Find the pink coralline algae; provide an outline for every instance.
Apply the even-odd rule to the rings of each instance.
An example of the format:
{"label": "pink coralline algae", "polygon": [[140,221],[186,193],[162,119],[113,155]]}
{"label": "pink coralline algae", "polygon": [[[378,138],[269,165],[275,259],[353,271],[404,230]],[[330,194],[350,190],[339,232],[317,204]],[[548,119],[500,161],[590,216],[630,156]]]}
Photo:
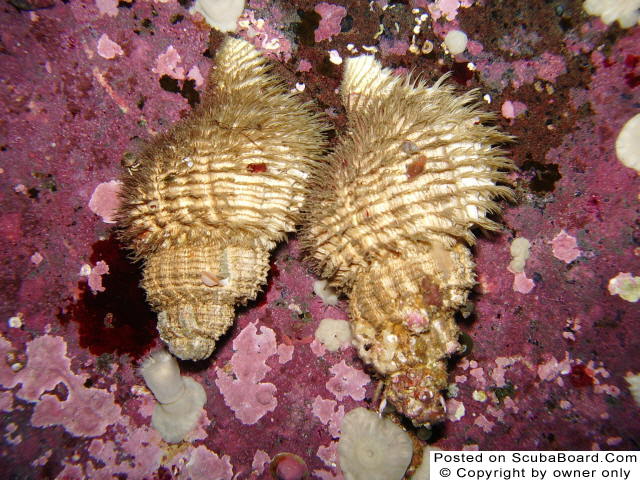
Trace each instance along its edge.
{"label": "pink coralline algae", "polygon": [[230,458],[226,455],[221,458],[215,453],[209,450],[205,446],[200,445],[190,452],[184,471],[178,477],[179,480],[205,480],[209,479],[226,480],[231,480],[233,476],[233,470],[230,462]]}
{"label": "pink coralline algae", "polygon": [[508,367],[514,364],[517,360],[517,359],[505,357],[499,357],[495,359],[497,367],[493,369],[491,373],[491,377],[497,387],[502,387],[506,385],[505,376]]}
{"label": "pink coralline algae", "polygon": [[479,55],[484,49],[484,47],[482,43],[477,41],[471,40],[469,40],[467,46],[467,51],[472,55]]}
{"label": "pink coralline algae", "polygon": [[323,424],[328,426],[328,430],[333,438],[339,438],[340,424],[345,413],[343,404],[336,411],[337,401],[329,399],[324,399],[318,395],[314,400],[312,406],[312,412]]}
{"label": "pink coralline algae", "polygon": [[[117,190],[123,154],[188,115],[203,92],[220,37],[194,20],[181,2],[97,0],[62,2],[35,0],[36,11],[6,8],[0,12],[4,110],[0,115],[1,251],[0,305],[4,307],[0,333],[0,471],[19,478],[93,479],[270,479],[269,461],[285,450],[302,456],[313,479],[337,480],[336,447],[343,413],[357,406],[378,409],[373,388],[352,348],[330,352],[312,338],[322,318],[348,318],[346,301],[329,308],[312,293],[312,276],[293,232],[274,255],[266,291],[239,312],[235,329],[222,340],[212,360],[185,367],[211,394],[197,429],[182,444],[169,448],[150,424],[154,403],[136,372],[138,355],[153,341],[153,313],[146,307],[136,267],[127,263],[114,235]],[[348,57],[377,47],[386,68],[415,75],[430,84],[449,69],[455,73],[447,83],[460,93],[479,88],[499,128],[519,139],[505,148],[520,170],[510,175],[518,193],[518,202],[501,202],[504,232],[479,236],[474,250],[478,287],[473,298],[475,320],[460,326],[475,342],[467,356],[453,364],[444,433],[430,440],[444,450],[636,448],[640,419],[624,375],[640,372],[640,335],[635,321],[640,300],[640,231],[635,210],[640,177],[616,160],[615,137],[640,103],[640,28],[607,28],[600,20],[584,15],[580,2],[528,2],[525,8],[513,9],[514,2],[455,0],[277,2],[273,0],[248,0],[237,32],[274,60],[276,70],[290,90],[303,83],[302,100],[317,100],[317,112],[325,111],[334,136],[349,128],[339,91],[345,67],[327,62],[330,49]],[[508,271],[510,237],[530,238],[533,254],[520,274]],[[456,59],[443,55],[439,42],[451,28],[469,33],[467,50]],[[415,55],[407,50],[415,27],[418,50],[426,40],[437,43],[429,55]],[[260,137],[260,124],[241,133]],[[418,330],[423,319],[413,316],[406,319]]]}
{"label": "pink coralline algae", "polygon": [[[26,354],[28,360],[26,366],[16,374],[11,377],[0,371],[0,387],[7,389],[21,385],[15,396],[29,402],[36,403],[31,420],[32,426],[45,427],[61,425],[70,433],[76,436],[85,436],[89,437],[102,435],[108,426],[118,421],[121,415],[120,407],[115,404],[113,394],[101,389],[87,388],[83,385],[89,376],[85,374],[74,374],[70,368],[71,362],[67,355],[67,344],[61,337],[44,335],[27,343]],[[56,395],[50,393],[60,382],[67,388],[67,398],[61,401]],[[0,336],[0,353],[11,345]]]}
{"label": "pink coralline algae", "polygon": [[505,88],[508,84],[510,79],[513,89],[517,89],[526,84],[533,84],[536,78],[550,82],[554,82],[558,76],[565,74],[567,70],[564,57],[547,52],[530,60],[519,60],[512,62],[497,61],[482,58],[476,62],[478,68],[487,82],[501,88]]}
{"label": "pink coralline algae", "polygon": [[[119,424],[129,430],[128,436],[117,432],[115,441],[96,439],[92,440],[88,448],[88,452],[94,461],[105,465],[101,468],[94,467],[92,462],[87,462],[84,466],[84,472],[80,478],[112,478],[118,475],[127,475],[131,477],[142,477],[157,470],[161,463],[162,457],[162,451],[158,446],[160,438],[156,431],[147,427],[134,428],[127,422],[125,417],[120,420]],[[135,456],[136,461],[126,461],[121,459]]]}
{"label": "pink coralline algae", "polygon": [[109,274],[109,267],[107,263],[101,260],[97,262],[95,266],[91,270],[87,278],[88,284],[92,292],[92,293],[96,294],[98,292],[104,292],[105,288],[102,283],[102,275]]}
{"label": "pink coralline algae", "polygon": [[311,350],[316,356],[321,357],[327,352],[326,348],[321,342],[316,339],[314,339],[309,345]]}
{"label": "pink coralline algae", "polygon": [[312,65],[311,62],[305,59],[301,59],[298,66],[298,71],[301,72],[308,72],[312,69]]}
{"label": "pink coralline algae", "polygon": [[382,58],[391,55],[404,55],[407,51],[411,45],[407,41],[394,38],[388,39],[390,38],[382,37],[379,44],[381,52]]}
{"label": "pink coralline algae", "polygon": [[194,65],[189,71],[187,74],[187,78],[192,80],[195,81],[196,86],[201,87],[204,83],[204,79],[202,75],[198,66]]}
{"label": "pink coralline algae", "polygon": [[568,264],[572,262],[582,254],[578,247],[576,238],[570,235],[564,230],[563,230],[555,236],[551,242],[553,254],[556,258],[563,261]]}
{"label": "pink coralline algae", "polygon": [[124,54],[122,48],[115,42],[110,39],[107,34],[102,34],[98,41],[97,48],[98,54],[102,57],[106,59],[112,59],[116,57]]}
{"label": "pink coralline algae", "polygon": [[531,292],[535,286],[535,282],[531,279],[528,278],[524,272],[519,272],[514,275],[513,286],[513,290],[519,293],[526,294]]}
{"label": "pink coralline algae", "polygon": [[118,195],[120,191],[122,183],[116,180],[112,180],[112,181],[100,183],[95,189],[91,197],[88,205],[91,211],[102,218],[102,221],[110,224],[115,223],[115,214],[120,204],[120,201]]}
{"label": "pink coralline algae", "polygon": [[11,392],[5,391],[0,391],[0,411],[9,412],[13,410],[13,395]]}
{"label": "pink coralline algae", "polygon": [[106,15],[112,17],[118,16],[118,0],[95,0],[96,5],[101,15]]}
{"label": "pink coralline algae", "polygon": [[[531,75],[534,75],[538,78],[550,82],[554,82],[558,76],[566,73],[566,63],[562,56],[544,52],[538,61],[520,61],[514,62],[514,69],[517,76],[521,79],[520,82],[532,83]],[[520,84],[514,82],[514,87],[519,88]]]}
{"label": "pink coralline algae", "polygon": [[475,419],[474,424],[475,425],[481,428],[484,432],[484,433],[488,433],[492,430],[495,425],[495,423],[489,420],[482,414],[481,414]]}
{"label": "pink coralline algae", "polygon": [[474,0],[436,0],[436,1],[428,4],[428,8],[434,20],[438,20],[439,18],[444,17],[449,21],[454,20],[459,12],[457,11],[461,7],[467,8],[474,4]]}
{"label": "pink coralline algae", "polygon": [[324,40],[330,40],[335,35],[339,34],[341,30],[341,22],[346,15],[347,11],[344,7],[323,2],[315,5],[315,10],[321,17],[318,27],[314,32],[314,38],[316,42],[320,42]]}
{"label": "pink coralline algae", "polygon": [[39,265],[44,259],[44,258],[39,252],[35,252],[30,258],[30,261],[35,265]]}
{"label": "pink coralline algae", "polygon": [[181,80],[185,78],[185,71],[183,67],[178,66],[182,60],[180,55],[173,45],[170,45],[164,53],[158,56],[156,63],[156,67],[152,70],[160,76],[167,75],[176,79]]}
{"label": "pink coralline algae", "polygon": [[[125,427],[127,433],[117,433],[114,442],[105,441],[105,452],[91,454],[95,459],[104,463],[106,472],[99,472],[107,475],[110,470],[110,475],[114,476],[118,473],[125,473],[132,477],[141,477],[157,470],[161,463],[164,451],[160,448],[161,437],[155,429],[145,426],[137,428],[132,425],[128,418],[124,417],[119,421],[119,425]],[[135,457],[135,462],[120,461],[112,462],[110,455],[115,451],[118,458]],[[98,475],[88,475],[89,478],[94,478]]]}
{"label": "pink coralline algae", "polygon": [[289,362],[293,357],[295,347],[292,345],[282,344],[277,346],[278,359],[278,363],[283,364]]}
{"label": "pink coralline algae", "polygon": [[465,407],[463,403],[457,400],[453,399],[448,399],[446,403],[446,407],[447,417],[449,421],[454,422],[460,421],[460,419],[464,417],[466,411]]}
{"label": "pink coralline algae", "polygon": [[[336,461],[338,455],[337,448],[338,442],[332,441],[328,446],[320,445],[317,452],[317,456],[328,466],[332,466]],[[332,476],[328,478],[333,478]]]}
{"label": "pink coralline algae", "polygon": [[471,376],[475,379],[476,383],[479,388],[484,388],[486,385],[486,379],[484,375],[484,369],[480,367],[475,367],[477,368],[472,368],[469,372]]}
{"label": "pink coralline algae", "polygon": [[537,371],[538,377],[543,381],[551,381],[555,379],[560,375],[567,375],[571,370],[571,361],[567,353],[567,355],[564,360],[559,362],[556,358],[552,356],[544,363],[538,366]]}
{"label": "pink coralline algae", "polygon": [[276,387],[271,383],[264,383],[260,382],[271,369],[266,363],[267,359],[277,353],[275,333],[272,329],[262,326],[259,334],[255,322],[247,325],[233,341],[233,348],[235,352],[229,362],[234,375],[229,374],[222,368],[216,368],[217,378],[215,382],[222,394],[226,405],[233,410],[237,418],[246,425],[253,425],[267,413],[274,410],[277,406]]}
{"label": "pink coralline algae", "polygon": [[[160,467],[165,467],[171,470],[176,480],[209,480],[213,478],[221,480],[231,480],[234,471],[228,455],[220,456],[203,445],[196,447],[190,445],[168,459],[161,447],[161,439],[156,430],[145,426],[135,427],[125,415],[118,422],[114,440],[93,439],[86,450],[92,460],[79,465],[63,462],[64,469],[57,478],[66,480],[107,479],[123,476],[130,478],[154,478]],[[103,466],[94,467],[96,463]]]}
{"label": "pink coralline algae", "polygon": [[335,376],[327,382],[326,387],[339,401],[346,397],[350,397],[357,401],[363,400],[365,396],[365,387],[370,381],[370,377],[361,370],[355,368],[347,365],[343,359],[341,362],[331,367],[330,372]]}
{"label": "pink coralline algae", "polygon": [[527,108],[525,104],[521,102],[508,100],[503,103],[501,110],[502,116],[508,119],[513,119],[527,111]]}
{"label": "pink coralline algae", "polygon": [[265,469],[266,464],[270,462],[271,458],[265,451],[258,449],[255,453],[253,458],[252,465],[252,470],[259,475],[263,473]]}

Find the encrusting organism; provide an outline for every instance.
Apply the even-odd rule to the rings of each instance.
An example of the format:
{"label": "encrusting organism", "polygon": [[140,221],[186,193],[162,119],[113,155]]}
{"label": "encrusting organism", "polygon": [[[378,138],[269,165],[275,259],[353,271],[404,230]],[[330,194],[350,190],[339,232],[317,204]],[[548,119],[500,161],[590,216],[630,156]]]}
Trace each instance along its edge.
{"label": "encrusting organism", "polygon": [[182,359],[202,360],[212,354],[217,339],[233,324],[236,306],[255,298],[268,273],[270,252],[296,225],[305,196],[310,171],[316,167],[324,148],[324,125],[309,104],[303,102],[272,73],[265,58],[246,41],[227,37],[219,49],[202,104],[187,118],[154,139],[136,156],[136,168],[123,176],[122,203],[118,216],[121,237],[143,264],[143,284],[149,302],[158,313],[158,331],[172,353]]}
{"label": "encrusting organism", "polygon": [[469,247],[474,241],[473,226],[496,230],[499,226],[486,215],[499,210],[494,197],[512,197],[512,191],[506,184],[506,172],[514,167],[498,146],[512,139],[486,123],[494,117],[481,109],[477,92],[458,94],[441,79],[429,88],[423,81],[394,75],[371,56],[360,56],[347,60],[341,95],[347,108],[348,128],[329,160],[314,177],[303,223],[302,241],[319,274],[349,297],[349,310],[354,342],[363,361],[371,365],[384,381],[384,397],[416,425],[430,425],[444,418],[444,402],[440,392],[447,386],[447,358],[459,351],[459,330],[454,319],[455,312],[466,305],[468,293],[475,283],[474,264]]}

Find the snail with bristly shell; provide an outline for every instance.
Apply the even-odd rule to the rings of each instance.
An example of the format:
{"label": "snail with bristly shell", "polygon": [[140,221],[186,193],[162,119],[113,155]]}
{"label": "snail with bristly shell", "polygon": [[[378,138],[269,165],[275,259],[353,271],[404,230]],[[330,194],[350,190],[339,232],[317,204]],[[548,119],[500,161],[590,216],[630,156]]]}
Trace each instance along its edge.
{"label": "snail with bristly shell", "polygon": [[241,39],[227,38],[218,51],[203,101],[191,115],[154,139],[128,162],[133,165],[123,177],[122,204],[118,215],[121,237],[143,264],[144,274],[142,283],[149,302],[158,313],[158,331],[172,353],[181,359],[202,360],[212,353],[216,341],[233,323],[236,306],[256,297],[267,276],[270,251],[294,229],[305,195],[309,174],[316,167],[324,148],[323,124],[310,105],[303,102],[272,73],[265,58],[249,43]]}
{"label": "snail with bristly shell", "polygon": [[504,172],[514,167],[498,146],[512,139],[485,123],[494,117],[480,109],[477,91],[458,95],[442,79],[429,88],[423,81],[394,75],[371,56],[360,56],[347,60],[341,94],[347,108],[348,130],[340,139],[335,151],[313,179],[305,214],[302,241],[319,274],[347,295],[354,342],[363,361],[371,365],[384,381],[384,397],[416,425],[431,425],[444,417],[444,403],[441,392],[447,385],[446,359],[460,350],[459,330],[454,319],[455,312],[466,304],[468,293],[475,283],[474,264],[469,247],[474,241],[473,226],[496,230],[499,226],[486,215],[499,210],[494,197],[512,197]]}

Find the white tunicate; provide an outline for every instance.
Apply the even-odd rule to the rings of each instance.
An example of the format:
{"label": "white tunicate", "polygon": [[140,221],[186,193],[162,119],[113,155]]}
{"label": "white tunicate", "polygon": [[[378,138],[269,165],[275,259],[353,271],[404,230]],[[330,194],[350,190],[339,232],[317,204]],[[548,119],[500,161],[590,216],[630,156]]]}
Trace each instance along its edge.
{"label": "white tunicate", "polygon": [[640,114],[637,114],[627,121],[618,135],[615,146],[616,150],[616,154],[621,163],[627,167],[631,168],[640,173]]}
{"label": "white tunicate", "polygon": [[444,40],[445,45],[451,54],[454,55],[464,52],[466,50],[468,41],[467,35],[463,32],[459,30],[450,30],[447,34]]}
{"label": "white tunicate", "polygon": [[190,13],[200,13],[205,19],[210,26],[222,32],[235,32],[237,28],[237,22],[244,9],[245,0],[196,0],[195,5],[191,8]]}
{"label": "white tunicate", "polygon": [[510,251],[512,258],[508,268],[514,273],[524,272],[526,261],[530,255],[530,244],[529,240],[523,237],[518,237],[513,240],[510,247]]}
{"label": "white tunicate", "polygon": [[315,338],[324,345],[327,350],[334,352],[341,348],[343,345],[347,345],[351,342],[352,336],[349,322],[342,320],[329,318],[321,319],[321,321],[315,332]]}

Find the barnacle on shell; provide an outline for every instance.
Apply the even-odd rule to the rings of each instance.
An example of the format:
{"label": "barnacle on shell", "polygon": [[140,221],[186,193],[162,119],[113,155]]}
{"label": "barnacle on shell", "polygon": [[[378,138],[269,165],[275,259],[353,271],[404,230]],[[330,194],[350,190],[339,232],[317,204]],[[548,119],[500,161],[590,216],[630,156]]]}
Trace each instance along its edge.
{"label": "barnacle on shell", "polygon": [[183,359],[203,359],[211,354],[217,340],[233,322],[235,306],[254,298],[267,277],[270,250],[295,227],[304,198],[310,171],[316,167],[324,147],[323,124],[308,104],[302,102],[270,71],[267,62],[252,45],[240,39],[227,38],[218,51],[202,103],[191,115],[151,141],[136,159],[136,168],[123,176],[123,202],[118,216],[122,237],[144,266],[143,284],[149,302],[158,313],[158,331],[173,354]]}
{"label": "barnacle on shell", "polygon": [[512,197],[504,172],[513,166],[497,146],[512,139],[485,123],[493,117],[481,110],[477,92],[458,94],[441,80],[429,88],[423,81],[393,75],[371,56],[361,56],[347,60],[341,95],[347,108],[348,128],[329,160],[314,177],[305,213],[302,240],[320,275],[348,295],[352,330],[359,355],[384,378],[386,398],[417,425],[427,425],[443,419],[444,409],[440,391],[447,386],[446,359],[460,348],[458,341],[459,330],[454,319],[455,312],[466,304],[468,292],[474,284],[474,264],[469,247],[474,241],[473,226],[496,230],[499,226],[486,215],[499,210],[494,197]]}

